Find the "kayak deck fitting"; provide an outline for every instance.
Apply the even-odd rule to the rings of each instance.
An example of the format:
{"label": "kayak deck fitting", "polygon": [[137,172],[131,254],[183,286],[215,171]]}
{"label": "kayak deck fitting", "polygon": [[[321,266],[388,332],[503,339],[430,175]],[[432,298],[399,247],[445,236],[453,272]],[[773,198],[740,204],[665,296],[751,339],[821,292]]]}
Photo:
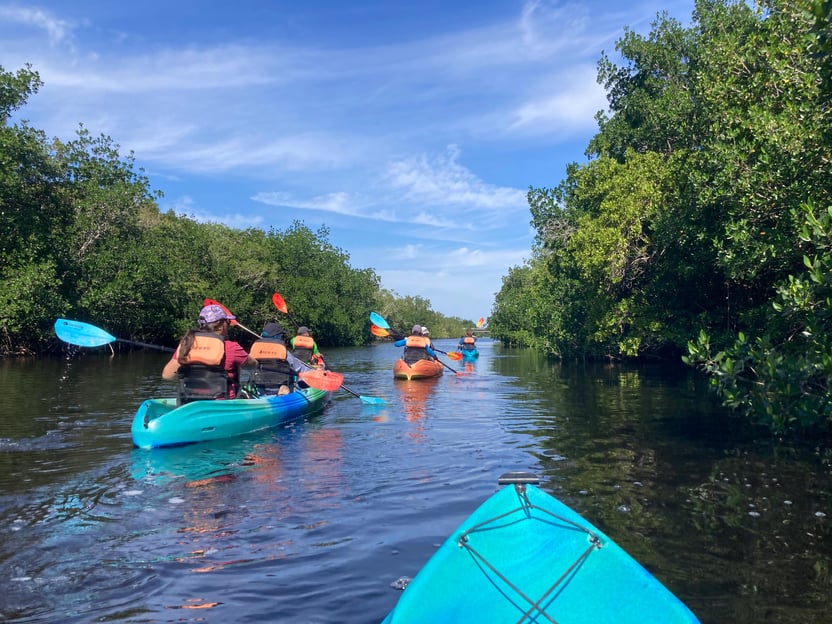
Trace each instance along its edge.
{"label": "kayak deck fitting", "polygon": [[570,508],[537,487],[537,477],[529,473],[506,473],[499,480],[500,485],[513,485],[499,490],[482,504],[441,546],[407,586],[397,604],[384,620],[384,624],[399,624],[413,622],[471,622],[554,623],[665,624],[698,622],[697,618],[682,602],[616,543]]}

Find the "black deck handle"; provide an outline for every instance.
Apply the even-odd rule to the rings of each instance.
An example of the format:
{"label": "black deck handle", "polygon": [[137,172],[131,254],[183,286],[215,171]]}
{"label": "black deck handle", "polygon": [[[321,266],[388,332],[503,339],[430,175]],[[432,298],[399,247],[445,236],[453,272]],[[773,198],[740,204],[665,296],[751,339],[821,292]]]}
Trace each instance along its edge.
{"label": "black deck handle", "polygon": [[498,479],[498,485],[523,484],[539,485],[541,479],[536,474],[526,471],[513,471],[502,474]]}

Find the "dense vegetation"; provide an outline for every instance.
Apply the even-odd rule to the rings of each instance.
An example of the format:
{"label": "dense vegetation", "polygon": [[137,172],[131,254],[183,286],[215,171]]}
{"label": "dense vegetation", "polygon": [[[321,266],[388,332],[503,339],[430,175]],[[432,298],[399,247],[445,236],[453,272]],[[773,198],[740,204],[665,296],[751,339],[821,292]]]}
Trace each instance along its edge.
{"label": "dense vegetation", "polygon": [[133,154],[123,158],[109,136],[94,137],[81,125],[74,141],[51,140],[25,122],[13,125],[9,119],[41,86],[40,76],[28,66],[15,72],[0,71],[0,354],[38,354],[56,345],[53,327],[56,318],[65,317],[97,324],[119,338],[171,345],[192,325],[205,296],[223,302],[250,328],[259,329],[266,320],[278,316],[291,329],[291,323],[275,309],[270,296],[277,291],[283,296],[292,318],[310,327],[321,346],[355,345],[370,342],[369,311],[378,308],[402,311],[398,318],[433,324],[432,333],[444,326],[449,335],[458,335],[469,321],[447,318],[431,310],[428,299],[399,298],[379,288],[379,278],[372,269],[352,269],[347,253],[329,244],[326,227],[314,233],[298,221],[284,231],[238,230],[214,223],[200,223],[172,212],[161,213],[156,202],[161,194],[151,190],[148,179],[135,166]]}
{"label": "dense vegetation", "polygon": [[763,0],[753,7],[735,0],[698,0],[688,28],[662,13],[646,37],[627,30],[616,46],[624,64],[618,65],[603,54],[597,78],[607,91],[609,114],[598,113],[599,130],[587,147],[588,162],[570,165],[558,187],[530,189],[528,194],[536,240],[531,261],[508,272],[490,318],[491,333],[509,343],[530,346],[559,357],[681,358],[706,370],[725,401],[781,432],[797,427],[832,426],[832,246],[832,137],[830,119],[832,96],[832,1]]}

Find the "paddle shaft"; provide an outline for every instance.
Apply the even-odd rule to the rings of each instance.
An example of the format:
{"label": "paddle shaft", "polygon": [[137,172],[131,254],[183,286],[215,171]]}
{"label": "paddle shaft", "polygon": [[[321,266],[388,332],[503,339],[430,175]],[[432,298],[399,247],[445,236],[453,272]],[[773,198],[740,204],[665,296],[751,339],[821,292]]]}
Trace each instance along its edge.
{"label": "paddle shaft", "polygon": [[142,342],[129,340],[125,339],[116,338],[116,342],[124,343],[125,344],[167,352],[174,352],[175,350],[173,348],[150,344]]}

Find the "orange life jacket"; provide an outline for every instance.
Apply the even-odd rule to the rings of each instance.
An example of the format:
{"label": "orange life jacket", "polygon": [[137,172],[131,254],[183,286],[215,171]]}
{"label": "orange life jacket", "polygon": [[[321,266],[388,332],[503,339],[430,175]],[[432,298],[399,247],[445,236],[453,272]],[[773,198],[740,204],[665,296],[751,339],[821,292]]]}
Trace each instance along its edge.
{"label": "orange life jacket", "polygon": [[258,364],[253,376],[254,382],[263,393],[277,393],[284,384],[291,390],[296,376],[287,360],[287,349],[284,343],[278,339],[268,339],[264,338],[254,342],[250,350],[250,355],[258,360]]}
{"label": "orange life jacket", "polygon": [[405,350],[403,359],[409,364],[422,359],[432,359],[426,351],[426,347],[430,345],[430,341],[427,337],[415,335],[409,335],[405,341]]}
{"label": "orange life jacket", "polygon": [[259,361],[272,359],[281,360],[286,360],[287,352],[286,346],[280,341],[271,339],[261,339],[254,342],[250,350],[250,355]]}
{"label": "orange life jacket", "polygon": [[296,349],[300,348],[309,349],[313,349],[315,345],[315,341],[311,336],[305,335],[297,335],[293,340],[293,348]]}
{"label": "orange life jacket", "polygon": [[298,335],[292,340],[294,356],[305,362],[310,362],[313,352],[313,348],[315,347],[315,343],[311,336]]}
{"label": "orange life jacket", "polygon": [[[224,366],[225,350],[224,337],[212,332],[196,332],[193,343],[178,371],[179,385],[179,403],[182,404],[197,400],[227,398],[229,390],[229,375]],[[174,357],[178,358],[178,349]]]}
{"label": "orange life jacket", "polygon": [[222,365],[225,353],[224,339],[218,334],[211,332],[196,332],[192,346],[185,358],[183,365],[198,364],[202,364],[208,366],[218,366]]}

